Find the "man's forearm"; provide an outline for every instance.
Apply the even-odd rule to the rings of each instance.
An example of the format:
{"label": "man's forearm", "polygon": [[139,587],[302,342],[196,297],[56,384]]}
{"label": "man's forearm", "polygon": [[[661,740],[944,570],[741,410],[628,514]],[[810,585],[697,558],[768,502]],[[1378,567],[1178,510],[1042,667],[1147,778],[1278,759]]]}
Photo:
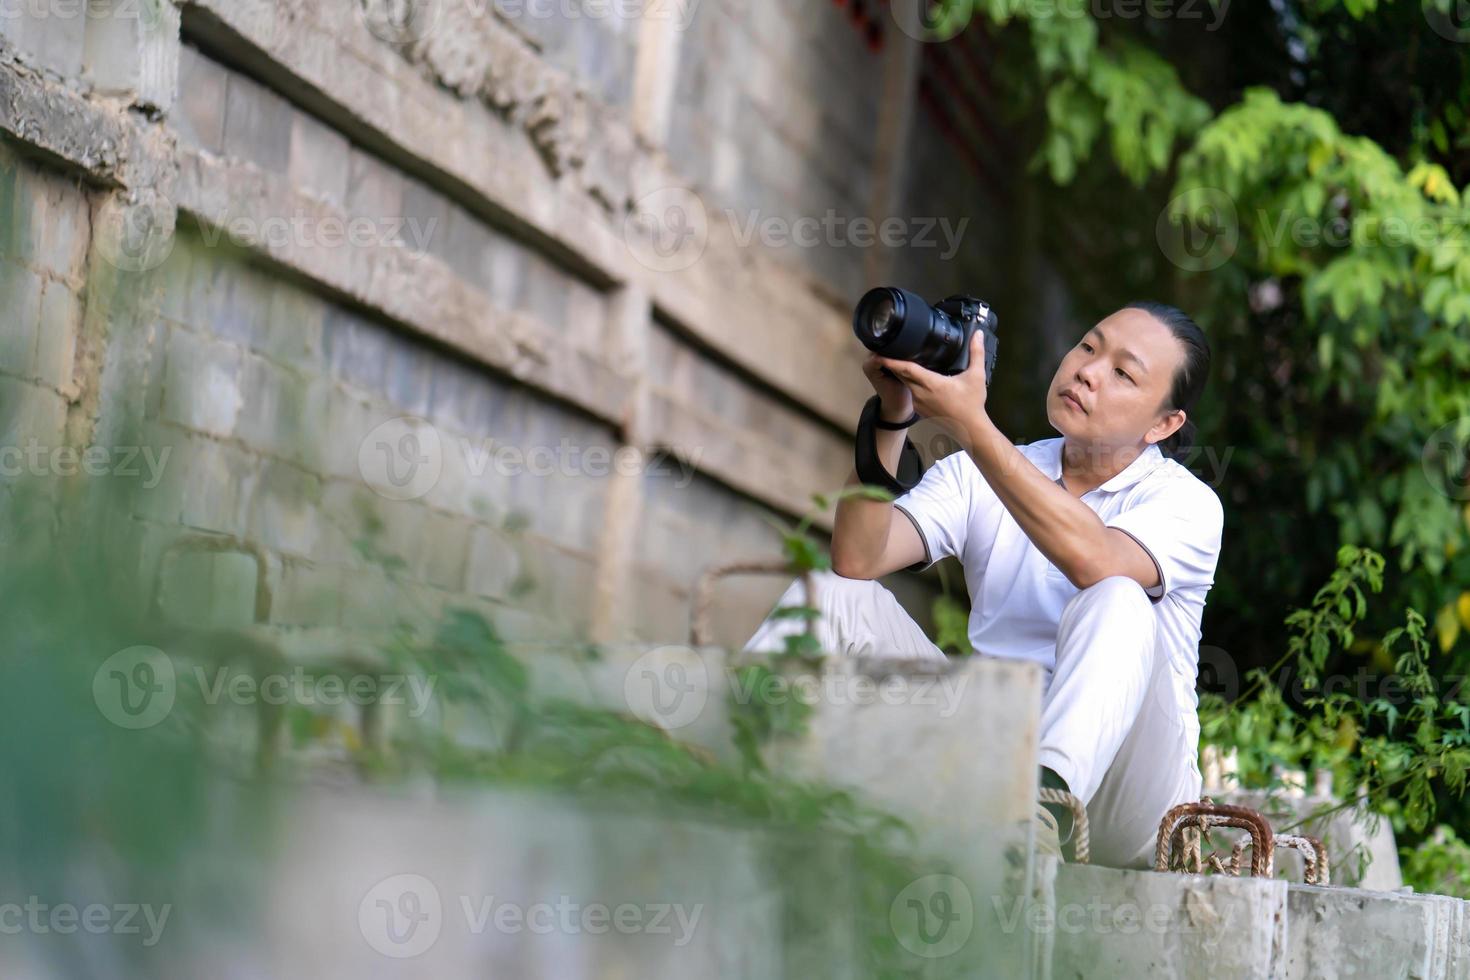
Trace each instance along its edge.
{"label": "man's forearm", "polygon": [[996,427],[987,414],[982,412],[966,426],[970,436],[968,450],[978,469],[1025,534],[1046,557],[1073,581],[1085,576],[1089,567],[1108,547],[1106,527],[1093,510],[1042,472]]}
{"label": "man's forearm", "polygon": [[[892,503],[856,497],[846,497],[839,502],[834,521],[832,555],[834,567],[856,572],[881,556],[886,548],[892,517]],[[875,433],[878,457],[887,472],[896,474],[906,432],[877,429]],[[846,487],[859,486],[861,482],[854,467],[846,482]]]}

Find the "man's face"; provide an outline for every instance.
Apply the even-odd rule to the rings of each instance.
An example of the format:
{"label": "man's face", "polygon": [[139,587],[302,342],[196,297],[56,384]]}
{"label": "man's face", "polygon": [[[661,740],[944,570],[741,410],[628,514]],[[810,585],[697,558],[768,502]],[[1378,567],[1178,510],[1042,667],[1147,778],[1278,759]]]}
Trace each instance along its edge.
{"label": "man's face", "polygon": [[1049,389],[1047,403],[1049,421],[1060,434],[1084,443],[1120,447],[1143,441],[1157,442],[1177,429],[1178,414],[1164,410],[1176,372],[1182,365],[1185,351],[1166,326],[1142,310],[1124,309],[1099,322],[1064,356]]}

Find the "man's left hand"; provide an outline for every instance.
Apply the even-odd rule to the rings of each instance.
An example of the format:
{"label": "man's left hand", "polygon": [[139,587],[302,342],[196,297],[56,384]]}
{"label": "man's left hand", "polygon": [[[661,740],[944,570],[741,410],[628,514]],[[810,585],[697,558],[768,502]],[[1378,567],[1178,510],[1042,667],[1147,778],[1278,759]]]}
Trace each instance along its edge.
{"label": "man's left hand", "polygon": [[963,445],[968,445],[974,423],[988,418],[986,407],[987,393],[984,364],[985,360],[984,333],[977,330],[971,341],[969,367],[962,373],[950,376],[929,370],[910,361],[878,357],[880,364],[906,383],[912,395],[915,410],[922,418],[934,421]]}

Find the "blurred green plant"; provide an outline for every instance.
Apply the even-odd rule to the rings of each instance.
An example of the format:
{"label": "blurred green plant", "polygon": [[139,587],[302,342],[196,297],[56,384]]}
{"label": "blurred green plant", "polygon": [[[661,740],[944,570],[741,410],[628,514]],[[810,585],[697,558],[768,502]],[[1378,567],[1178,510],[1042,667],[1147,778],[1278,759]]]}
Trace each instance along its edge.
{"label": "blurred green plant", "polygon": [[[1308,607],[1292,611],[1285,624],[1290,634],[1287,654],[1270,668],[1250,671],[1248,688],[1232,703],[1212,694],[1201,695],[1201,740],[1237,751],[1241,784],[1248,788],[1280,788],[1282,771],[1327,768],[1334,774],[1334,786],[1348,803],[1329,805],[1303,819],[1310,819],[1362,800],[1368,807],[1391,818],[1397,830],[1423,831],[1438,811],[1437,790],[1457,800],[1463,797],[1470,763],[1470,703],[1461,702],[1458,690],[1444,692],[1429,668],[1431,650],[1424,617],[1412,608],[1406,611],[1404,624],[1364,647],[1355,632],[1368,607],[1367,595],[1382,591],[1384,558],[1371,550],[1346,545],[1338,553],[1338,567]],[[1324,675],[1332,654],[1352,651],[1389,657],[1393,669],[1375,697],[1342,690]],[[1287,702],[1287,690],[1301,693],[1296,703]]]}
{"label": "blurred green plant", "polygon": [[1418,892],[1448,895],[1470,900],[1470,844],[1459,838],[1450,826],[1442,824],[1437,826],[1432,834],[1415,848],[1401,848],[1402,866],[1404,881]]}
{"label": "blurred green plant", "polygon": [[[1464,836],[1470,817],[1464,797],[1458,702],[1440,693],[1470,669],[1470,390],[1463,382],[1470,365],[1470,136],[1470,61],[1450,0],[1311,0],[1307,3],[1216,7],[1222,23],[1203,25],[1164,13],[1099,19],[1084,10],[1009,0],[943,0],[935,34],[953,35],[979,15],[994,27],[1020,21],[1026,30],[995,33],[1001,40],[1022,38],[1008,87],[1019,100],[1044,103],[1046,125],[1031,138],[1054,187],[1042,195],[1046,220],[1065,229],[1055,240],[1063,273],[1092,310],[1146,291],[1174,292],[1212,337],[1217,395],[1199,411],[1200,445],[1228,461],[1226,543],[1205,623],[1213,642],[1269,661],[1280,648],[1280,611],[1304,605],[1289,621],[1288,672],[1257,672],[1232,721],[1214,704],[1216,734],[1229,725],[1261,779],[1267,759],[1287,766],[1315,757],[1335,767],[1344,786],[1370,774],[1375,798],[1412,842],[1434,811]],[[1360,669],[1416,686],[1405,703],[1370,697],[1355,705],[1321,694],[1308,706],[1280,683]],[[1341,545],[1372,549],[1385,563],[1370,589],[1364,565],[1345,582],[1332,571]],[[1329,573],[1348,594],[1306,599]],[[1165,241],[1171,225],[1186,247],[1172,256]],[[1384,68],[1370,75],[1357,68],[1370,59]]]}

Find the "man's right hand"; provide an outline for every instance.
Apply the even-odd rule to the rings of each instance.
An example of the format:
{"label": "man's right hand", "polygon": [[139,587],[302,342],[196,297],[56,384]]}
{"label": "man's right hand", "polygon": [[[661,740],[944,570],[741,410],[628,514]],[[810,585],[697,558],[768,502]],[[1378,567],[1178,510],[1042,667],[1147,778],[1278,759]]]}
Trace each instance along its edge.
{"label": "man's right hand", "polygon": [[904,422],[914,414],[912,395],[905,383],[896,377],[884,373],[876,355],[871,355],[863,362],[863,371],[881,400],[880,417],[887,422]]}

